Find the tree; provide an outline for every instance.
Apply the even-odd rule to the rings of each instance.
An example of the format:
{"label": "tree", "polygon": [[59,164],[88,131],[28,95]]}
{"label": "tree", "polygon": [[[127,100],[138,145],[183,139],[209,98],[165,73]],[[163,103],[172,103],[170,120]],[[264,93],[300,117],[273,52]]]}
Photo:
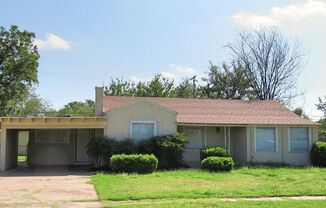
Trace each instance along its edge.
{"label": "tree", "polygon": [[109,85],[105,87],[105,94],[107,95],[122,96],[126,96],[149,97],[174,97],[175,95],[174,86],[174,82],[164,77],[163,78],[161,74],[156,74],[153,79],[147,82],[144,82],[140,81],[136,83],[132,81],[128,80],[124,80],[123,78],[112,79]]}
{"label": "tree", "polygon": [[208,78],[204,79],[207,83],[205,87],[203,87],[206,95],[208,98],[217,99],[251,99],[255,98],[255,95],[251,89],[249,81],[245,75],[245,71],[244,67],[237,62],[233,62],[231,66],[224,64],[220,67],[215,65],[210,62],[210,66],[208,74]]}
{"label": "tree", "polygon": [[62,117],[93,117],[95,114],[95,102],[92,100],[87,99],[85,102],[75,101],[69,103],[59,110],[57,116]]}
{"label": "tree", "polygon": [[309,119],[308,115],[305,114],[303,109],[298,107],[299,108],[294,109],[293,112],[299,116],[304,118]]}
{"label": "tree", "polygon": [[244,31],[239,33],[236,42],[228,44],[226,47],[231,51],[234,57],[241,65],[245,67],[245,74],[249,81],[251,87],[255,93],[258,99],[265,100],[278,100],[285,104],[289,102],[288,101],[299,94],[295,91],[296,83],[299,70],[302,66],[302,59],[304,55],[302,51],[301,46],[298,42],[290,43],[279,31],[274,28],[266,29],[266,28],[252,32],[248,32]]}
{"label": "tree", "polygon": [[28,95],[28,91],[33,85],[38,83],[37,71],[39,55],[36,46],[32,43],[35,37],[34,33],[19,30],[17,26],[10,26],[12,27],[8,30],[0,26],[0,116],[12,115],[17,104],[25,99]]}
{"label": "tree", "polygon": [[55,110],[51,108],[51,106],[48,101],[41,98],[35,93],[34,89],[30,89],[27,98],[16,105],[16,107],[12,113],[14,116],[25,117],[37,117],[52,116],[56,116],[56,112]]}
{"label": "tree", "polygon": [[319,102],[320,103],[316,104],[318,110],[322,111],[324,115],[323,118],[318,121],[321,125],[321,127],[320,125],[318,129],[319,135],[319,137],[325,138],[326,136],[326,97],[325,95],[323,100],[320,96],[319,98]]}
{"label": "tree", "polygon": [[154,76],[154,78],[145,85],[145,95],[143,96],[150,97],[175,97],[174,84],[173,79],[172,81],[167,78],[161,76],[163,75],[160,74],[158,74]]}
{"label": "tree", "polygon": [[106,95],[125,96],[133,96],[135,92],[135,83],[129,80],[124,80],[124,78],[118,79],[120,78],[115,78],[117,79],[111,79],[111,81],[109,85],[107,86],[105,86],[105,93]]}

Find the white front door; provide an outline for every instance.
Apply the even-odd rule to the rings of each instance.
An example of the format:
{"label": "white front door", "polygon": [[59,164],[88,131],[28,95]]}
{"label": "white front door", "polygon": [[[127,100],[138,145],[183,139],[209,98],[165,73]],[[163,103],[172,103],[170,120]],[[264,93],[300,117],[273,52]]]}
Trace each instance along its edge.
{"label": "white front door", "polygon": [[204,143],[203,142],[203,127],[185,127],[185,132],[187,139],[188,142],[186,146],[186,149],[198,149],[202,148]]}
{"label": "white front door", "polygon": [[89,129],[77,129],[76,142],[76,162],[89,162],[90,160],[90,158],[88,154],[87,153],[87,146],[90,140],[90,133]]}

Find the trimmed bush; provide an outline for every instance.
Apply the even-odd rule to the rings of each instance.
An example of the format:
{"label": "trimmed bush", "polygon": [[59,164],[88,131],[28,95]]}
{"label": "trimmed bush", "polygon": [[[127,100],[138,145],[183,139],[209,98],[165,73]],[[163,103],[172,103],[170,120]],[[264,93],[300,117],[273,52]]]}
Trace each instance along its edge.
{"label": "trimmed bush", "polygon": [[311,151],[311,161],[314,166],[322,167],[326,167],[326,142],[317,141],[315,144],[313,144]]}
{"label": "trimmed bush", "polygon": [[113,171],[123,173],[121,172],[130,173],[150,173],[154,172],[157,168],[158,162],[157,158],[153,155],[143,154],[135,154],[127,155],[123,154],[119,154],[117,155],[113,155],[110,159],[110,166],[112,170]]}
{"label": "trimmed bush", "polygon": [[229,151],[222,147],[216,146],[211,146],[213,147],[209,147],[203,148],[201,149],[200,154],[201,161],[205,159],[206,158],[214,156],[217,157],[230,157],[230,155]]}
{"label": "trimmed bush", "polygon": [[232,158],[230,157],[219,157],[211,156],[213,157],[208,157],[201,161],[201,168],[204,169],[211,171],[230,171],[233,169],[234,163]]}

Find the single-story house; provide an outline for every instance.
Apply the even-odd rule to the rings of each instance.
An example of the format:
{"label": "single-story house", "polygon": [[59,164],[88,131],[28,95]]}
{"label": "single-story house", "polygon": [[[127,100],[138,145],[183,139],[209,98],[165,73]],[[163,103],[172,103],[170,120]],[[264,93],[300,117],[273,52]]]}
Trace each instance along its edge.
{"label": "single-story house", "polygon": [[27,152],[29,165],[57,165],[90,164],[91,160],[86,151],[87,144],[93,138],[104,135],[115,139],[131,138],[137,141],[159,135],[173,134],[178,131],[186,134],[188,142],[183,155],[184,162],[193,167],[199,167],[200,163],[199,150],[206,146],[222,146],[229,150],[236,163],[246,163],[250,162],[259,163],[285,163],[295,165],[310,165],[310,156],[309,152],[312,145],[318,138],[318,124],[307,119],[298,116],[276,101],[266,101],[194,99],[171,98],[104,96],[102,87],[96,87],[96,113],[95,117],[89,118],[23,118],[5,117],[1,118],[1,145],[0,152],[1,170],[4,171],[17,166],[18,139],[20,135],[28,136],[28,147]]}

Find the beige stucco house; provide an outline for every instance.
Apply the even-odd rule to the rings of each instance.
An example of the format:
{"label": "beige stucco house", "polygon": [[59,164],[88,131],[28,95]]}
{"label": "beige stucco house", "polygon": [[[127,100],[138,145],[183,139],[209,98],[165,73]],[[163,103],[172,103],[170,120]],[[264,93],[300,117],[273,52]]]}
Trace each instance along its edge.
{"label": "beige stucco house", "polygon": [[318,139],[317,130],[318,124],[298,116],[277,102],[273,101],[210,100],[206,99],[154,98],[103,96],[103,88],[96,86],[96,116],[91,118],[1,118],[1,131],[0,166],[2,171],[10,169],[17,165],[18,142],[19,135],[28,135],[28,165],[61,165],[90,164],[91,161],[86,151],[86,146],[91,139],[97,136],[105,135],[116,139],[131,138],[137,141],[142,139],[160,135],[172,134],[178,131],[186,134],[188,141],[184,154],[184,162],[193,167],[199,167],[200,163],[199,152],[200,148],[207,146],[222,146],[229,150],[236,163],[240,164],[249,162],[260,163],[270,162],[275,163],[285,163],[295,165],[310,165],[310,156],[309,152],[312,144]]}

